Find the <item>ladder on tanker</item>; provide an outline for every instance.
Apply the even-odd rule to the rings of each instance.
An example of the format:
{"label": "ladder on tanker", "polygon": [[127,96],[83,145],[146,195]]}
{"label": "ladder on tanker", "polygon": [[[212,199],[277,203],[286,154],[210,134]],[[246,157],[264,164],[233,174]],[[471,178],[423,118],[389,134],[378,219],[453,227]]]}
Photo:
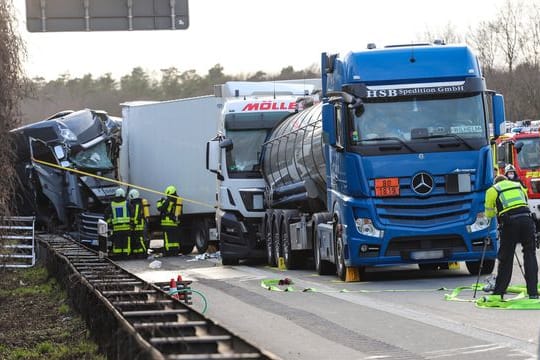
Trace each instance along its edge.
{"label": "ladder on tanker", "polygon": [[26,268],[34,266],[36,262],[35,231],[35,217],[26,216],[15,216],[13,217],[2,217],[0,220],[0,267],[21,268]]}

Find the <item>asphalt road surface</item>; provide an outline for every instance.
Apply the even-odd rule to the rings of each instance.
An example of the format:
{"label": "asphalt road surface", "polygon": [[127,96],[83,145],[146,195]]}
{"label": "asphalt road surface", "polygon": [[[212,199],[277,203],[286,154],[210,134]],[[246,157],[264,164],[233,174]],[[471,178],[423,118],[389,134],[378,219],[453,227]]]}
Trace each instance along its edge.
{"label": "asphalt road surface", "polygon": [[[469,274],[463,262],[459,269],[422,272],[415,266],[368,269],[363,282],[345,283],[338,280],[336,276],[319,276],[311,269],[284,271],[259,264],[242,264],[238,266],[222,266],[219,258],[198,260],[196,255],[160,258],[161,267],[153,270],[149,265],[153,260],[128,260],[117,262],[126,269],[149,282],[166,282],[179,274],[186,280],[193,280],[192,288],[203,294],[208,305],[205,315],[250,342],[284,359],[537,359],[539,350],[540,310],[504,310],[478,308],[473,304],[473,291],[465,291],[460,294],[461,301],[448,301],[444,298],[453,288],[475,284],[476,277]],[[286,279],[291,279],[290,291],[274,291],[262,286],[270,280]],[[516,260],[511,284],[516,285],[526,283]],[[193,293],[194,308],[199,311],[204,309],[203,297]],[[480,290],[475,297],[486,295]],[[480,281],[484,281],[487,276],[481,276]],[[287,286],[277,286],[281,290]]]}

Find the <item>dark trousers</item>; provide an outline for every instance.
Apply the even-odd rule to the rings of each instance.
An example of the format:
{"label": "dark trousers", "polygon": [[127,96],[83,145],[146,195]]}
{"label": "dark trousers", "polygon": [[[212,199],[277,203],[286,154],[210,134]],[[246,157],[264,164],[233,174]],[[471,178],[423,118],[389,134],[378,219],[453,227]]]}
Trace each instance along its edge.
{"label": "dark trousers", "polygon": [[112,255],[131,255],[130,233],[132,233],[128,230],[118,230],[113,232],[111,236],[112,248]]}
{"label": "dark trousers", "polygon": [[179,254],[180,247],[179,247],[181,235],[180,229],[176,226],[168,226],[162,225],[163,234],[164,240],[164,246],[163,250],[165,256],[175,256]]}
{"label": "dark trousers", "polygon": [[516,244],[520,242],[522,246],[524,265],[525,277],[528,295],[538,295],[538,266],[536,258],[535,237],[535,225],[531,217],[522,216],[502,222],[500,249],[497,256],[498,260],[498,272],[494,289],[493,294],[503,295],[506,291],[511,281]]}
{"label": "dark trousers", "polygon": [[144,235],[144,231],[137,231],[133,230],[131,233],[131,248],[132,254],[136,254],[145,255],[147,251],[147,243]]}

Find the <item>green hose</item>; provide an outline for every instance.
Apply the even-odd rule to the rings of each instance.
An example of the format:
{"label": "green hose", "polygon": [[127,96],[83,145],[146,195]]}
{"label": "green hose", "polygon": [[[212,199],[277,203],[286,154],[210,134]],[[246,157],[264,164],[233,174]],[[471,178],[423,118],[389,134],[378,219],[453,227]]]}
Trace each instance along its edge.
{"label": "green hose", "polygon": [[204,304],[202,312],[203,316],[204,315],[208,307],[208,303],[206,297],[200,292],[196,290],[192,289],[178,289],[174,290],[169,290],[168,294],[172,296],[173,295],[180,293],[184,293],[191,292],[198,294],[202,299]]}

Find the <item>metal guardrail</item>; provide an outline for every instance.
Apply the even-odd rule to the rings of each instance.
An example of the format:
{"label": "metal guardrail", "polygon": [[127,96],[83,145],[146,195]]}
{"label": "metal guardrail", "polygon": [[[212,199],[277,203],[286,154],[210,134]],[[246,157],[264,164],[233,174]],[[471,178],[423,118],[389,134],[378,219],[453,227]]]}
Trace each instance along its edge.
{"label": "metal guardrail", "polygon": [[0,267],[21,268],[26,268],[34,266],[36,262],[35,229],[35,217],[23,216],[15,216],[13,217],[2,217],[0,220]]}
{"label": "metal guardrail", "polygon": [[39,237],[40,244],[46,249],[39,254],[44,256],[48,270],[66,288],[75,307],[85,319],[95,339],[110,359],[182,359],[186,360],[215,359],[278,359],[276,356],[258,348],[214,322],[186,304],[190,304],[190,296],[183,297],[184,301],[172,297],[157,285],[148,283],[123,269],[109,259],[101,256],[97,252],[69,239],[52,235],[49,239]]}

